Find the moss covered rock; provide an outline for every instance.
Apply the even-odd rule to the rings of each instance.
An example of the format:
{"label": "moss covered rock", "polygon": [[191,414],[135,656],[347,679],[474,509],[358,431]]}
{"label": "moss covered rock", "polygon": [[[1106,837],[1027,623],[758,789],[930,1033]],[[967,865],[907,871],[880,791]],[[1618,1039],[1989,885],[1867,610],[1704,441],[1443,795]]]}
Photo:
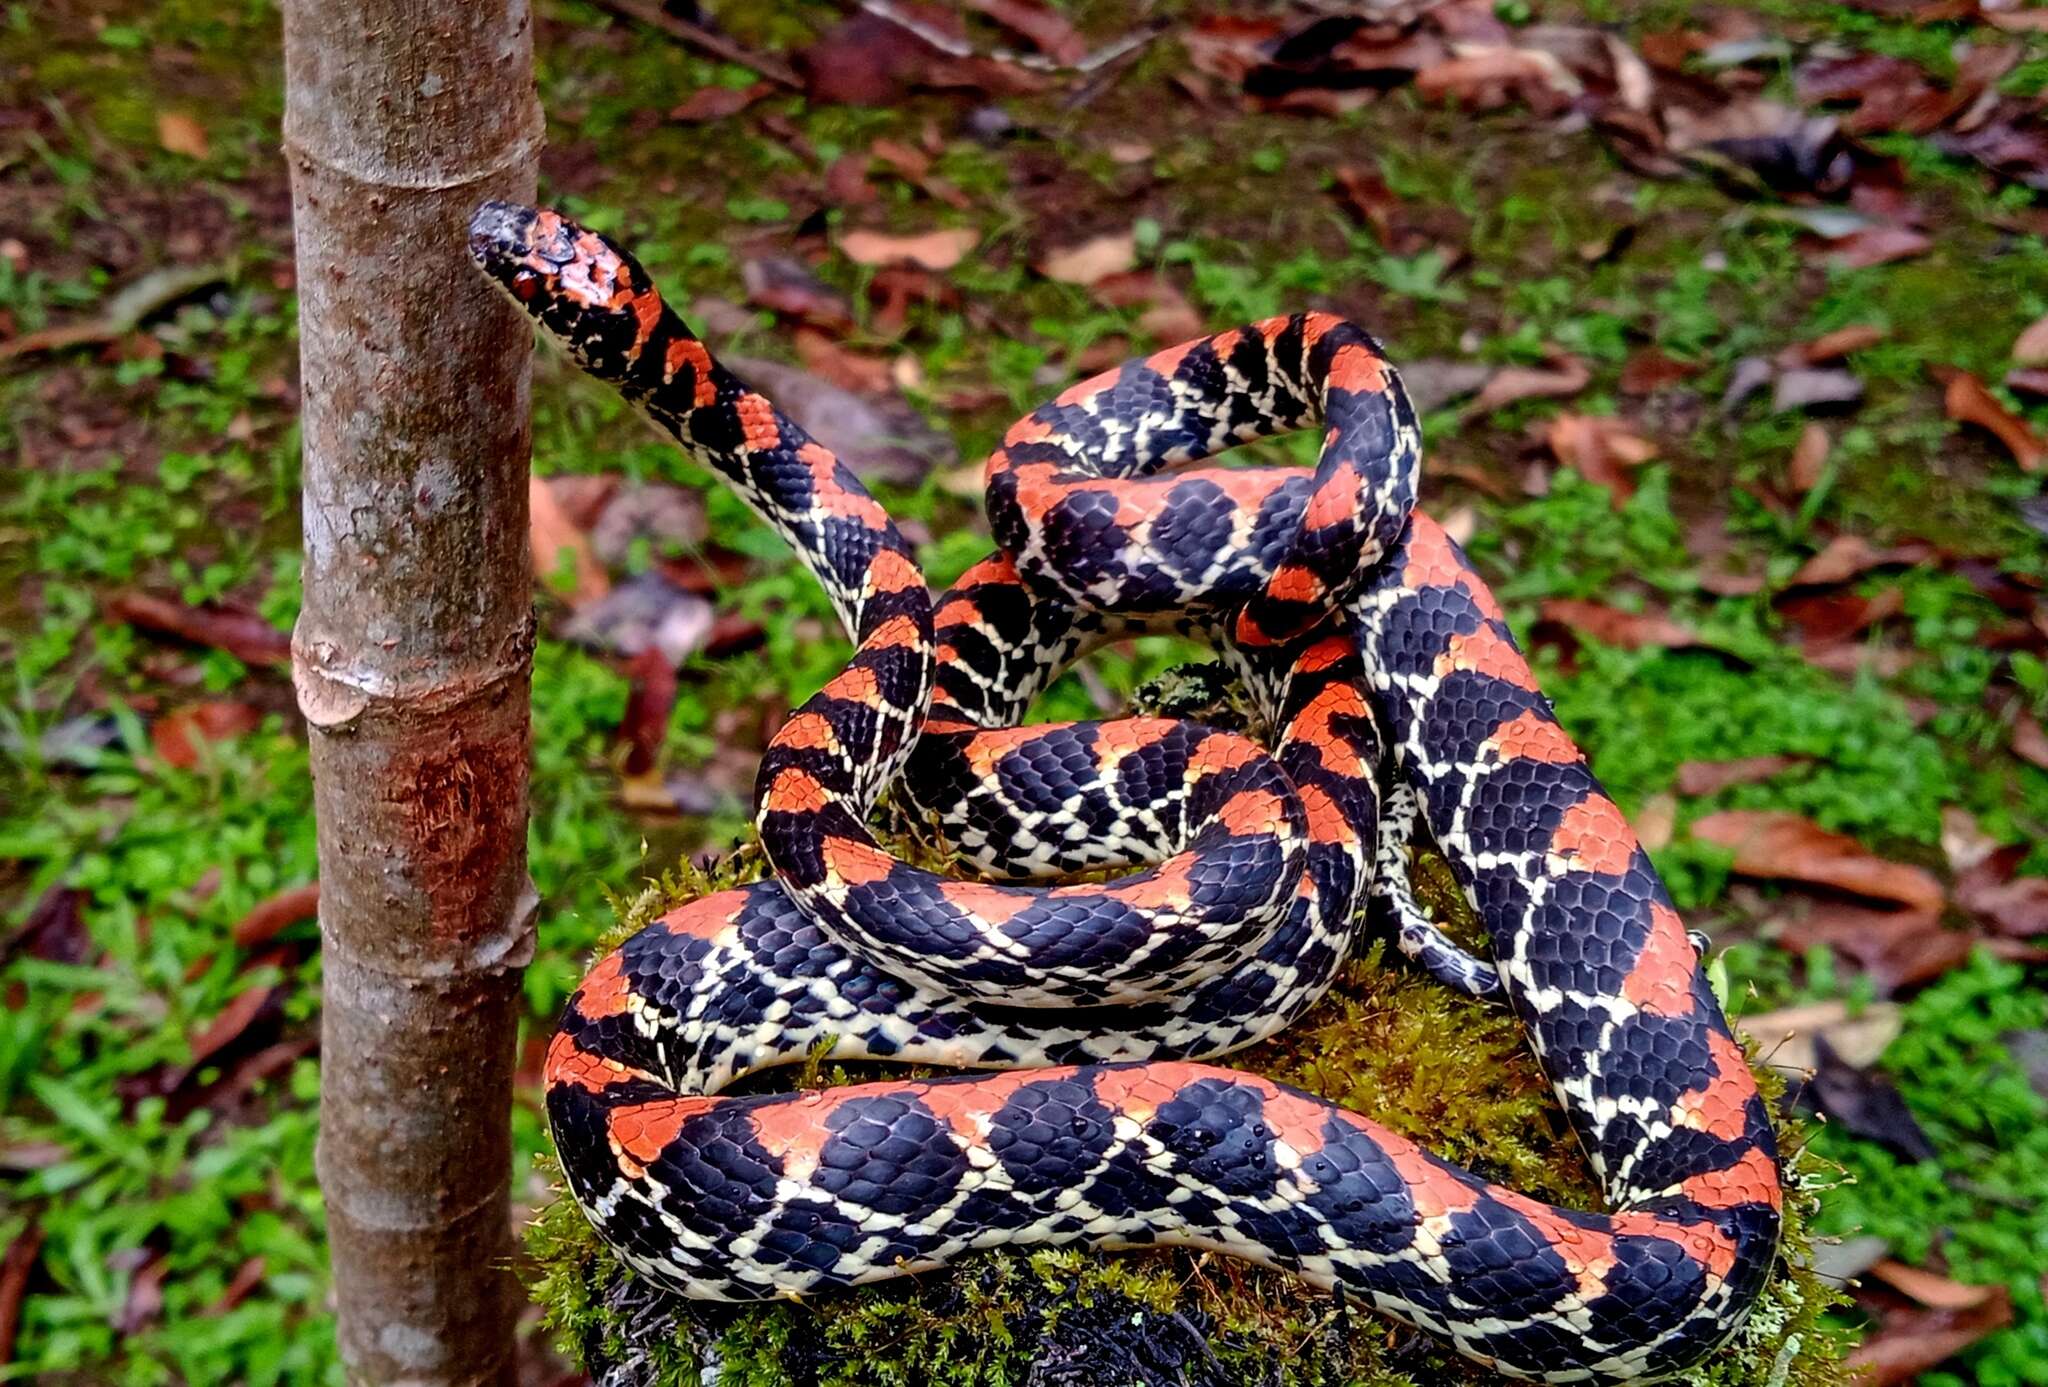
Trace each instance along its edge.
{"label": "moss covered rock", "polygon": [[[1496,1380],[1427,1338],[1340,1296],[1314,1292],[1292,1277],[1210,1253],[1168,1249],[1113,1253],[1066,1249],[980,1253],[945,1270],[792,1303],[734,1306],[682,1301],[647,1285],[607,1251],[565,1193],[535,1220],[529,1235],[537,1298],[552,1326],[598,1381],[611,1387],[1305,1387],[1405,1387]],[[1599,1208],[1600,1193],[1514,1019],[1503,1010],[1450,993],[1375,942],[1347,967],[1333,991],[1287,1033],[1225,1061],[1361,1111],[1474,1171],[1561,1206]],[[1794,1122],[1783,1127],[1788,1189],[1786,1232],[1778,1271],[1740,1338],[1686,1378],[1704,1387],[1826,1387],[1843,1382],[1841,1337],[1823,1319],[1840,1297],[1808,1269],[1815,1191],[1826,1181]],[[706,872],[684,868],[621,906],[620,939],[678,902],[761,876],[759,851],[749,846]],[[1418,896],[1467,943],[1481,933],[1442,859],[1424,853],[1414,866]],[[780,1077],[780,1086],[817,1087],[932,1071],[828,1063],[821,1057]],[[930,840],[897,823],[894,844],[914,860],[932,861]],[[1196,709],[1210,722],[1243,722],[1242,706],[1227,699]],[[1184,692],[1213,685],[1180,682],[1148,704],[1185,714]],[[1767,1070],[1760,1077],[1773,1101],[1779,1087]]]}

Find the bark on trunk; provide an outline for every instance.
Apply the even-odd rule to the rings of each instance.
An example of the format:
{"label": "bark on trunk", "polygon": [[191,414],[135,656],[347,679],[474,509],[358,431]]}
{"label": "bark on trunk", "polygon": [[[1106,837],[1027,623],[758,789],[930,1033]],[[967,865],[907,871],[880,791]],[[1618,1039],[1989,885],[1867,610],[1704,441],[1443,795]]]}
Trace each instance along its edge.
{"label": "bark on trunk", "polygon": [[304,397],[304,604],[293,642],[295,685],[309,728],[318,820],[325,989],[319,1173],[327,1208],[342,1355],[353,1381],[372,1385],[511,1382],[517,1289],[511,1275],[509,1110],[523,966],[531,956],[534,899],[526,868],[531,602],[527,528],[530,332],[519,314],[469,265],[464,233],[471,208],[485,197],[532,200],[541,134],[527,0],[287,0],[283,6],[287,89],[284,136],[293,185]]}

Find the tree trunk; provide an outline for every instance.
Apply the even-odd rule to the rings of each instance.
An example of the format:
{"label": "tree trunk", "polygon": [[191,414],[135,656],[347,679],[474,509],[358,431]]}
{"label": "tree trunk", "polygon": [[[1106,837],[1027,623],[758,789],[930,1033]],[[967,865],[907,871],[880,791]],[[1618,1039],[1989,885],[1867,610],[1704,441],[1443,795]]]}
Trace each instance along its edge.
{"label": "tree trunk", "polygon": [[464,234],[470,211],[484,197],[532,200],[541,135],[527,0],[285,0],[285,141],[292,176],[304,394],[304,605],[293,640],[297,696],[308,723],[318,825],[324,981],[319,1174],[326,1204],[343,1360],[358,1384],[511,1382],[517,1294],[511,1271],[509,1108],[520,1005],[520,971],[531,955],[535,901],[526,868],[532,613],[527,528],[530,331],[469,262]]}

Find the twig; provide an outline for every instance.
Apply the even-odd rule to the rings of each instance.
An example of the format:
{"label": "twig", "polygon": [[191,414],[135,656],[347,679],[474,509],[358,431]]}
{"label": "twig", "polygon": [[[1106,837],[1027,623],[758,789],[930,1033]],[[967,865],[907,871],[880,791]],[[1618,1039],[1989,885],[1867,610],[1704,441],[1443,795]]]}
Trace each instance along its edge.
{"label": "twig", "polygon": [[1092,51],[1075,65],[1075,71],[1083,73],[1098,72],[1121,60],[1134,57],[1172,27],[1170,22],[1165,20],[1151,20],[1127,34]]}
{"label": "twig", "polygon": [[21,1309],[31,1273],[45,1237],[44,1231],[31,1215],[30,1224],[15,1236],[0,1260],[0,1366],[12,1361]]}
{"label": "twig", "polygon": [[1084,109],[1113,87],[1129,72],[1152,42],[1166,32],[1169,26],[1162,22],[1154,22],[1110,44],[1089,57],[1097,59],[1090,74],[1063,103],[1063,109],[1072,112]]}
{"label": "twig", "polygon": [[792,90],[802,90],[804,85],[793,70],[779,59],[756,53],[713,31],[669,14],[656,4],[638,0],[595,0],[601,7],[629,19],[659,30],[685,44],[752,71],[765,79]]}
{"label": "twig", "polygon": [[267,943],[286,927],[299,921],[316,918],[319,888],[316,881],[282,891],[261,902],[233,927],[232,937],[238,948],[251,949]]}
{"label": "twig", "polygon": [[1131,52],[1140,50],[1171,26],[1165,21],[1152,20],[1069,63],[1046,56],[1000,47],[984,51],[925,22],[889,0],[860,0],[860,9],[900,27],[946,56],[963,59],[982,58],[1038,72],[1091,74]]}
{"label": "twig", "polygon": [[215,607],[197,607],[136,591],[119,591],[103,602],[103,614],[108,620],[166,633],[199,645],[223,650],[252,666],[287,662],[291,657],[290,636],[255,613]]}
{"label": "twig", "polygon": [[0,366],[34,353],[51,352],[112,341],[135,329],[145,317],[206,285],[232,277],[233,265],[215,265],[203,267],[170,267],[149,272],[110,297],[100,313],[87,320],[30,332],[0,343]]}

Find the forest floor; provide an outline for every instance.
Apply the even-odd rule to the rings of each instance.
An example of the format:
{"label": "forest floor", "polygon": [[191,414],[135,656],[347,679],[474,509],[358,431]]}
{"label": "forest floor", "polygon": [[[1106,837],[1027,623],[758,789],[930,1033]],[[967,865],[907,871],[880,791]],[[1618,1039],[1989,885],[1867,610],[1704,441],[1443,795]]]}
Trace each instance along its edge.
{"label": "forest floor", "polygon": [[[1011,419],[1080,377],[1141,351],[1276,312],[1321,305],[1373,326],[1403,369],[1427,421],[1426,499],[1494,581],[1548,691],[1725,966],[1740,1023],[1821,1114],[1823,1262],[1865,1282],[1841,1316],[1884,1382],[2048,1382],[2048,734],[2048,499],[2048,208],[2048,27],[2039,11],[1968,3],[1414,3],[1205,17],[1193,6],[987,4],[941,26],[968,54],[946,58],[878,15],[820,3],[714,8],[744,51],[795,64],[794,89],[583,0],[538,0],[545,199],[632,245],[707,339],[855,461],[946,583],[986,551],[976,463]],[[0,1382],[337,1382],[313,1153],[319,992],[310,783],[285,660],[298,594],[295,308],[275,10],[269,0],[50,0],[0,6],[0,553],[0,1169]],[[544,903],[516,1125],[523,1209],[548,1200],[537,1054],[620,895],[743,832],[754,761],[766,736],[847,654],[826,602],[777,539],[561,360],[541,357],[533,390],[543,637],[536,658],[532,872]],[[1094,716],[1190,653],[1164,640],[1104,654],[1046,698],[1043,716]],[[1089,70],[1046,73],[991,52],[1033,47]],[[1304,461],[1299,439],[1255,454]]]}

